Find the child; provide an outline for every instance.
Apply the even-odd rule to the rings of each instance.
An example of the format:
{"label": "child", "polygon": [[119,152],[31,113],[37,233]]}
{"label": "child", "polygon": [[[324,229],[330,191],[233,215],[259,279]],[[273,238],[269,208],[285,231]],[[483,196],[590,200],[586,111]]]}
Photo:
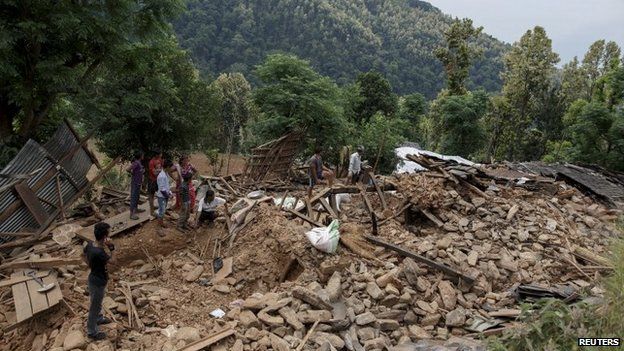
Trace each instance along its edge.
{"label": "child", "polygon": [[188,230],[188,223],[190,208],[191,207],[190,200],[190,186],[191,180],[193,175],[192,172],[187,172],[183,174],[182,182],[178,191],[180,196],[181,203],[180,218],[179,216],[178,226],[177,226],[179,230]]}

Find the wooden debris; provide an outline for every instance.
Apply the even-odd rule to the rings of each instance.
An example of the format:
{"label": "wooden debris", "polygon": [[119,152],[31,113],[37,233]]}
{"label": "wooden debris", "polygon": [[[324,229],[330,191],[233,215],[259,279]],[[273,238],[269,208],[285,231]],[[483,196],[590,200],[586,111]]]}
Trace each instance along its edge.
{"label": "wooden debris", "polygon": [[419,262],[426,264],[431,267],[442,271],[452,277],[457,284],[461,280],[465,282],[469,285],[472,285],[474,282],[474,278],[465,275],[448,266],[435,262],[427,258],[414,253],[399,247],[393,244],[384,241],[375,237],[370,236],[366,236],[366,239],[380,246],[387,248],[396,252],[403,256],[411,258]]}
{"label": "wooden debris", "polygon": [[191,343],[185,346],[178,351],[198,351],[208,347],[226,338],[235,334],[235,329],[226,329],[199,340]]}
{"label": "wooden debris", "polygon": [[[0,281],[0,288],[9,286],[30,280],[34,279],[33,277],[29,276],[17,276],[10,279],[8,279]],[[35,276],[38,278],[42,278],[47,276],[51,273],[48,271],[44,271],[46,272],[38,272]]]}
{"label": "wooden debris", "polygon": [[315,221],[307,216],[300,213],[296,211],[289,209],[286,211],[305,221],[317,227],[322,227],[324,226],[320,223],[316,221]]}
{"label": "wooden debris", "polygon": [[314,332],[320,321],[321,320],[316,320],[313,325],[309,330],[299,345],[295,351],[299,351],[303,350],[304,347],[308,340]]}
{"label": "wooden debris", "polygon": [[0,265],[0,270],[24,268],[42,268],[44,269],[72,265],[79,265],[83,263],[83,260],[80,258],[46,258],[44,259],[39,259],[24,261],[20,261],[7,263]]}
{"label": "wooden debris", "polygon": [[441,227],[445,224],[432,213],[429,210],[425,209],[421,209],[420,212],[433,222],[436,226]]}

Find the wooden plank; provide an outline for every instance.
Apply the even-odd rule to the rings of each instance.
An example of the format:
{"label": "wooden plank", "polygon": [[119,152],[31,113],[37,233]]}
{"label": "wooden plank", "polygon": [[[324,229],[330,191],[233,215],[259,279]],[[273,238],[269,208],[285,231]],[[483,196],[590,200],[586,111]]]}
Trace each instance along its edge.
{"label": "wooden plank", "polygon": [[307,197],[304,198],[307,214],[309,217],[313,217],[312,205]]}
{"label": "wooden plank", "polygon": [[287,212],[291,213],[303,220],[317,227],[322,227],[324,226],[320,223],[315,221],[307,216],[302,214],[299,212],[294,211],[290,209],[288,209]]}
{"label": "wooden plank", "polygon": [[422,213],[439,227],[442,227],[444,224],[441,220],[437,218],[434,214],[429,211],[425,209],[421,209],[420,212]]}
{"label": "wooden plank", "polygon": [[329,197],[329,203],[331,207],[336,214],[339,213],[337,206],[336,196],[335,194],[331,194]]}
{"label": "wooden plank", "polygon": [[55,287],[47,292],[46,296],[48,300],[48,304],[49,308],[61,302],[63,298],[62,292],[58,283],[56,272],[52,272],[51,274],[43,278],[42,279],[44,284],[49,284],[54,283]]}
{"label": "wooden plank", "polygon": [[371,173],[370,177],[374,187],[379,197],[384,211],[388,208],[385,197],[382,191],[379,186],[375,180],[373,175]]}
{"label": "wooden plank", "polygon": [[0,236],[23,237],[28,237],[33,236],[37,233],[33,232],[22,231],[20,232],[0,232]]}
{"label": "wooden plank", "polygon": [[374,213],[374,211],[369,200],[367,195],[366,192],[362,191],[362,195],[366,210],[370,214]]}
{"label": "wooden plank", "polygon": [[235,329],[225,329],[209,336],[205,338],[201,339],[183,347],[180,351],[197,351],[201,350],[218,342],[226,338],[235,334]]}
{"label": "wooden plank", "polygon": [[[34,279],[33,278],[29,276],[18,276],[18,277],[7,279],[0,281],[0,288],[9,286],[30,280]],[[36,274],[36,277],[41,278],[45,277],[50,274],[49,270],[44,272],[40,272]]]}
{"label": "wooden plank", "polygon": [[324,198],[322,198],[318,200],[321,204],[328,212],[332,218],[337,219],[339,218],[337,214],[334,210]]}
{"label": "wooden plank", "polygon": [[[14,298],[14,304],[15,306],[17,323],[19,323],[30,318],[33,314],[28,293],[28,290],[25,282],[21,282],[12,286],[12,291]],[[11,275],[11,278],[16,278],[25,276],[23,272],[16,272]]]}
{"label": "wooden plank", "polygon": [[[135,214],[139,217],[136,220],[130,219],[130,211],[128,210],[110,218],[103,220],[111,226],[110,237],[114,236],[122,232],[149,220],[150,216],[149,209],[149,204],[147,202],[139,206],[146,211]],[[95,239],[93,232],[95,225],[96,224],[83,228],[76,233],[77,236],[86,241],[94,241]]]}
{"label": "wooden plank", "polygon": [[431,267],[439,270],[447,274],[452,277],[454,282],[458,283],[460,280],[464,281],[470,285],[474,285],[474,278],[467,276],[448,266],[433,261],[427,258],[414,253],[409,251],[390,243],[384,241],[375,237],[369,236],[365,236],[367,240],[368,240],[378,245],[394,251],[405,257],[409,257],[419,262],[426,264]]}
{"label": "wooden plank", "polygon": [[15,184],[14,188],[21,199],[30,212],[38,223],[42,226],[48,219],[48,215],[47,213],[37,198],[36,194],[28,187],[26,183],[22,182],[21,183]]}
{"label": "wooden plank", "polygon": [[33,315],[37,313],[45,310],[49,307],[45,291],[43,293],[36,291],[42,287],[34,280],[29,280],[25,282],[28,292],[28,297],[30,300]]}
{"label": "wooden plank", "polygon": [[45,269],[57,267],[61,266],[74,265],[81,265],[84,261],[80,258],[47,258],[41,259],[7,263],[0,265],[0,270],[10,269],[29,268],[41,268]]}

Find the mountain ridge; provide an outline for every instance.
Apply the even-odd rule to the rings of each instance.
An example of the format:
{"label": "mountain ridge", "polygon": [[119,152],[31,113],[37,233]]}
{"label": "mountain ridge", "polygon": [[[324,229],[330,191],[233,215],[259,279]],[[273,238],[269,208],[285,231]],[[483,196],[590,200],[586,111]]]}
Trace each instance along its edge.
{"label": "mountain ridge", "polygon": [[[396,92],[403,94],[419,92],[432,99],[444,85],[444,75],[442,67],[432,52],[444,43],[443,34],[453,19],[430,3],[419,0],[331,0],[193,0],[188,2],[186,12],[174,24],[180,44],[188,50],[202,73],[213,77],[222,72],[240,71],[254,84],[254,77],[250,74],[255,66],[263,61],[267,54],[277,52],[291,53],[310,61],[313,67],[323,74],[331,77],[341,84],[352,82],[358,73],[373,70],[379,71],[388,78]],[[484,33],[474,43],[483,48],[483,57],[475,62],[471,70],[470,88],[483,88],[489,91],[498,91],[501,85],[502,56],[509,46]]]}

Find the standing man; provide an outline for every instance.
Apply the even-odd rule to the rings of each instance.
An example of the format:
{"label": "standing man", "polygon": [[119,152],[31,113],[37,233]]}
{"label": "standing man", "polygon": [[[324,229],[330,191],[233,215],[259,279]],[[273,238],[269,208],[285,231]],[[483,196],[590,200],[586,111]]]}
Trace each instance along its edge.
{"label": "standing man", "polygon": [[154,204],[154,198],[155,194],[158,190],[157,177],[160,171],[157,171],[157,167],[162,168],[162,152],[159,150],[155,150],[155,156],[149,161],[148,182],[148,187],[147,185],[148,193],[148,198],[150,211],[150,215],[153,216],[155,211]]}
{"label": "standing man", "polygon": [[158,202],[158,222],[161,227],[165,227],[164,222],[164,217],[167,207],[169,198],[173,195],[170,189],[169,178],[166,170],[170,171],[173,169],[171,160],[165,160],[163,168],[158,165],[157,170],[158,170],[157,183],[157,191],[156,195]]}
{"label": "standing man", "polygon": [[350,155],[349,168],[348,177],[351,184],[355,184],[359,181],[361,172],[361,154],[364,150],[364,147],[360,145],[354,153]]}
{"label": "standing man", "polygon": [[144,210],[138,208],[139,199],[141,186],[143,181],[144,168],[142,164],[143,158],[143,152],[136,152],[134,156],[133,161],[130,166],[126,169],[131,175],[130,203],[130,219],[135,220],[139,218],[136,214],[138,212],[144,212]]}
{"label": "standing man", "polygon": [[330,188],[333,184],[333,172],[329,169],[323,166],[321,155],[321,150],[320,146],[315,148],[315,153],[308,162],[309,166],[309,173],[308,171],[309,179],[308,198],[312,198],[312,191],[315,185],[318,183],[324,184],[326,179]]}
{"label": "standing man", "polygon": [[[106,333],[98,331],[98,325],[103,324],[107,324],[111,322],[108,318],[103,317],[101,312],[103,300],[108,280],[107,264],[111,262],[115,248],[109,237],[110,225],[104,222],[99,222],[94,227],[95,242],[88,242],[83,251],[83,257],[87,263],[90,269],[90,273],[88,277],[88,285],[90,297],[90,305],[88,314],[87,329],[87,333],[90,338],[96,340],[101,340],[106,338]],[[108,248],[110,254],[107,254],[105,248]]]}
{"label": "standing man", "polygon": [[199,200],[198,209],[197,214],[195,218],[195,228],[199,225],[204,222],[208,222],[210,225],[218,216],[217,207],[225,204],[226,200],[220,197],[216,197],[214,192],[212,189],[208,189],[204,197]]}
{"label": "standing man", "polygon": [[178,194],[180,198],[181,202],[181,208],[177,228],[182,231],[188,229],[188,222],[190,211],[190,184],[192,180],[193,172],[187,172],[183,173],[182,184],[178,190]]}

